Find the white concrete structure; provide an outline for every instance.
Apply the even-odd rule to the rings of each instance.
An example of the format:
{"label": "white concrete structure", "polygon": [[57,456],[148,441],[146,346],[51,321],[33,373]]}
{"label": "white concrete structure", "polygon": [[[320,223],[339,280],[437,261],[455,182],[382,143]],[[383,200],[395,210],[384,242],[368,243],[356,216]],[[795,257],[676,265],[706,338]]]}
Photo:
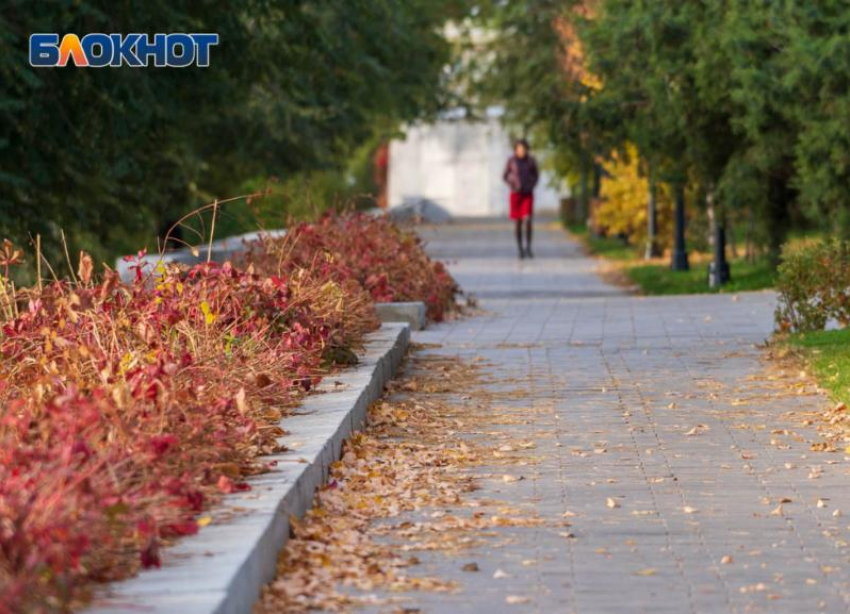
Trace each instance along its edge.
{"label": "white concrete structure", "polygon": [[[461,117],[446,117],[432,124],[415,125],[408,128],[406,139],[393,141],[390,146],[389,163],[389,207],[429,200],[454,216],[467,217],[506,217],[508,213],[508,189],[502,179],[503,170],[512,150],[509,134],[502,126],[497,112],[490,112],[485,120],[474,121]],[[535,212],[557,212],[561,194],[551,174],[541,170],[541,179],[535,194]],[[533,150],[533,155],[540,161],[541,153]]]}

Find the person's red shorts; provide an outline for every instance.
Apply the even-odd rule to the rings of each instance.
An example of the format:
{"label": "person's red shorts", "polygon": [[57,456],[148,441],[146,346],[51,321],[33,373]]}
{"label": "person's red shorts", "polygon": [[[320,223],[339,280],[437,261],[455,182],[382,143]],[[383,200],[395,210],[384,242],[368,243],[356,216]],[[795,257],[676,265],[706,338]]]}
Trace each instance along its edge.
{"label": "person's red shorts", "polygon": [[510,218],[514,220],[526,219],[531,217],[533,212],[533,204],[534,200],[533,193],[526,194],[519,192],[510,192]]}

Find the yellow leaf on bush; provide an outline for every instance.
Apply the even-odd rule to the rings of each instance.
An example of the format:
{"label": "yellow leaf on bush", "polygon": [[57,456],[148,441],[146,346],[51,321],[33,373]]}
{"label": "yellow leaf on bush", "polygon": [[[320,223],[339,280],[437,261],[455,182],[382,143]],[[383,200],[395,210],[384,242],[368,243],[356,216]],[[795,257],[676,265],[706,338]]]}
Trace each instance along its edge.
{"label": "yellow leaf on bush", "polygon": [[211,312],[210,304],[205,300],[200,303],[201,310],[204,315],[206,324],[210,325],[216,320],[216,315]]}

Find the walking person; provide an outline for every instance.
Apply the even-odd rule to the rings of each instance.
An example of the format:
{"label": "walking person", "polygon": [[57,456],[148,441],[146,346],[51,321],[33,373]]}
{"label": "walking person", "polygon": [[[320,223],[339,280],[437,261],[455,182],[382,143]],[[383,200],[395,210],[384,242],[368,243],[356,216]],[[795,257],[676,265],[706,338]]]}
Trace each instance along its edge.
{"label": "walking person", "polygon": [[[520,139],[514,142],[514,155],[508,160],[503,176],[510,189],[510,216],[516,225],[516,238],[519,250],[519,258],[534,258],[531,248],[532,238],[532,222],[534,197],[533,192],[538,182],[539,174],[536,161],[529,153],[529,145],[525,139]],[[523,242],[523,233],[525,237],[525,246]],[[525,233],[522,232],[525,224]]]}

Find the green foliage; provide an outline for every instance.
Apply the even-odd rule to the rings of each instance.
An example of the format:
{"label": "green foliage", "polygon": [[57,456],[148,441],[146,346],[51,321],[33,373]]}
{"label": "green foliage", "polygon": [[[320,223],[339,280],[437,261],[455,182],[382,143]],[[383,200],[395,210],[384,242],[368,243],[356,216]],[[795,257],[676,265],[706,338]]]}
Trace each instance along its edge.
{"label": "green foliage", "polygon": [[627,277],[639,287],[642,293],[648,295],[667,295],[753,291],[772,287],[774,282],[774,274],[767,260],[762,259],[752,263],[743,259],[734,259],[729,263],[732,270],[732,280],[720,289],[710,288],[707,282],[707,260],[693,265],[689,272],[673,271],[667,264],[650,264],[630,266],[626,270]]}
{"label": "green foliage", "polygon": [[599,237],[590,234],[585,224],[575,224],[568,227],[569,232],[580,240],[592,254],[616,261],[624,261],[633,260],[635,256],[635,247],[631,245],[624,239],[617,237]]}
{"label": "green foliage", "polygon": [[[509,49],[498,54],[491,80],[502,84],[500,91],[512,115],[526,128],[540,132],[556,150],[563,174],[574,173],[589,156],[600,158],[635,143],[645,175],[666,183],[689,183],[689,190],[722,222],[747,224],[747,235],[766,244],[771,265],[776,265],[788,230],[816,225],[846,237],[850,236],[850,104],[850,4],[845,0],[818,2],[752,2],[748,0],[603,0],[593,3],[523,0],[501,4],[500,18],[488,21],[498,27]],[[582,48],[583,70],[597,81],[594,87],[563,64],[575,47]]]}
{"label": "green foliage", "polygon": [[806,331],[821,330],[832,320],[843,326],[850,324],[850,243],[834,240],[809,245],[784,254],[783,263],[779,266],[776,287],[779,294],[779,300],[775,315],[778,328],[784,331]]}
{"label": "green foliage", "polygon": [[[339,171],[360,144],[392,133],[400,123],[434,113],[443,104],[443,70],[451,52],[439,29],[457,2],[420,0],[353,0],[345,2],[245,0],[241,2],[172,0],[132,1],[118,4],[101,0],[42,2],[6,0],[0,19],[0,185],[0,231],[20,241],[39,232],[56,252],[60,227],[71,237],[85,235],[90,243],[113,247],[140,233],[153,237],[158,226],[205,202],[234,195],[244,182],[254,178],[283,177],[285,184],[295,173]],[[210,68],[166,69],[32,69],[27,62],[27,40],[30,32],[218,32],[221,44],[213,49]]]}
{"label": "green foliage", "polygon": [[818,380],[819,384],[829,390],[834,400],[850,404],[850,328],[840,330],[816,331],[790,335],[787,340],[788,344],[802,355]]}
{"label": "green foliage", "polygon": [[651,161],[662,180],[683,181],[685,174],[683,155],[686,149],[687,109],[686,104],[693,86],[686,69],[693,63],[690,39],[695,18],[692,14],[697,4],[662,0],[655,2],[623,0],[609,0],[601,5],[599,12],[583,31],[587,40],[589,67],[602,80],[603,88],[588,104],[617,109],[618,132],[624,145],[626,138],[636,144],[642,156]]}
{"label": "green foliage", "polygon": [[836,232],[844,238],[850,237],[850,203],[847,198],[850,181],[850,128],[845,120],[850,112],[850,54],[850,12],[845,0],[828,0],[824,2],[791,6],[784,28],[785,33],[781,56],[782,82],[794,104],[788,104],[787,120],[797,130],[793,144],[796,157],[795,185],[799,188],[801,200],[811,217],[820,221],[822,227]]}
{"label": "green foliage", "polygon": [[[264,197],[248,201],[241,200],[225,205],[220,209],[216,227],[216,236],[221,237],[230,236],[253,230],[259,227],[267,229],[288,227],[291,222],[314,219],[326,209],[367,209],[377,205],[372,191],[374,143],[368,141],[349,155],[347,162],[339,168],[308,170],[289,175],[284,179],[255,178],[244,182],[235,191],[241,194],[266,193]],[[204,229],[209,229],[211,220],[210,215],[205,215],[200,219],[190,219],[186,225],[197,231],[195,235],[196,243],[204,243]]]}
{"label": "green foliage", "polygon": [[581,50],[574,47],[578,39],[568,35],[582,19],[583,0],[518,0],[510,2],[493,2],[480,12],[484,25],[497,33],[488,50],[486,74],[478,85],[484,95],[484,102],[506,103],[506,120],[519,134],[531,136],[534,144],[554,146],[556,164],[564,175],[590,165],[594,156],[604,149],[589,129],[589,118],[585,115],[593,110],[584,103],[593,92],[593,85],[572,61],[580,56]]}

